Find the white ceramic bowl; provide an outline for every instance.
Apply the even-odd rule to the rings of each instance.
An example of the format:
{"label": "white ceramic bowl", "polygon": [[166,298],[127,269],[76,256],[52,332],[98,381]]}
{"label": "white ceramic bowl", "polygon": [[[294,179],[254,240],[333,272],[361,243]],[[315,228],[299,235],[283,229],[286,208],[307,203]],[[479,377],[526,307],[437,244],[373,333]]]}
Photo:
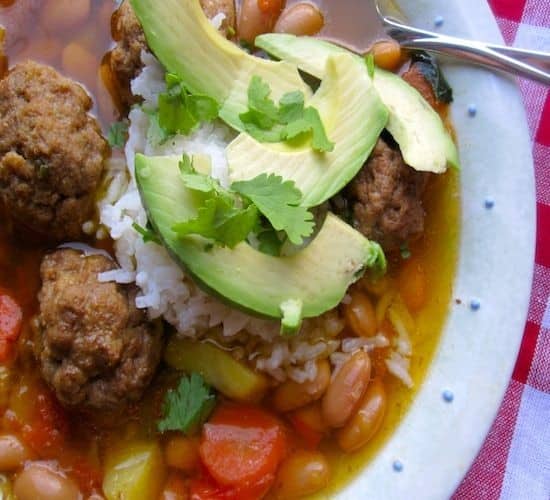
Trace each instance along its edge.
{"label": "white ceramic bowl", "polygon": [[[532,279],[535,233],[535,188],[530,142],[524,110],[518,88],[512,79],[480,69],[448,62],[445,72],[455,92],[452,115],[458,138],[461,157],[462,227],[458,269],[452,297],[462,299],[462,304],[452,304],[442,339],[427,376],[410,410],[394,434],[360,476],[345,488],[338,497],[344,499],[443,499],[451,496],[472,463],[495,417],[512,373],[524,328]],[[491,11],[484,0],[400,0],[398,5],[413,25],[433,30],[435,17],[442,16],[445,24],[439,29],[445,33],[499,43],[503,42]],[[445,402],[443,391],[450,391],[454,397],[452,402]],[[467,111],[471,104],[477,107],[477,116],[471,117]],[[396,460],[403,465],[399,473],[394,466]]]}

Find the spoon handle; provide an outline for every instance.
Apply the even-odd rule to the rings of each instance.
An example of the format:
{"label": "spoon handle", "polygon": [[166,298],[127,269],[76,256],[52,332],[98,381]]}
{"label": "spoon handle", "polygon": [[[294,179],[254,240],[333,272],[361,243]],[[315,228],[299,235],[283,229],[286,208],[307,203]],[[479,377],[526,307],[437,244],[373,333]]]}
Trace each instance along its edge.
{"label": "spoon handle", "polygon": [[[452,56],[469,61],[476,64],[511,73],[523,77],[531,79],[550,86],[550,72],[540,69],[517,58],[515,54],[506,55],[505,53],[498,51],[478,42],[459,39],[451,37],[442,36],[435,38],[420,38],[399,42],[405,48],[426,50]],[[526,56],[522,57],[526,60]],[[531,60],[534,56],[530,56]]]}
{"label": "spoon handle", "polygon": [[378,8],[379,14],[388,34],[406,48],[432,51],[464,59],[476,64],[507,72],[534,80],[546,85],[550,85],[550,54],[538,51],[533,51],[483,43],[440,34],[416,28],[403,24],[395,19],[383,15]]}

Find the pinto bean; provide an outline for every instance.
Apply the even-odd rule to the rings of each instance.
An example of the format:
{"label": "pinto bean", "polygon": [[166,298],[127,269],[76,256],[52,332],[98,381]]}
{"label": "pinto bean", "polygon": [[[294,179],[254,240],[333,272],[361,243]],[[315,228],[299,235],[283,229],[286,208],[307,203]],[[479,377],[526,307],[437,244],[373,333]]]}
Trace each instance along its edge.
{"label": "pinto bean", "polygon": [[346,452],[353,452],[358,450],[369,442],[379,430],[383,421],[385,415],[387,404],[387,398],[384,386],[380,379],[375,379],[370,384],[362,400],[356,413],[346,425],[337,432],[337,440],[341,449]]}
{"label": "pinto bean", "polygon": [[32,459],[32,452],[17,436],[9,434],[0,435],[0,471],[4,472],[8,472],[16,470],[23,466],[26,461]]}
{"label": "pinto bean", "polygon": [[76,484],[71,480],[53,469],[44,463],[35,462],[26,468],[17,477],[14,484],[14,489],[15,497],[19,500],[78,500],[82,497]]}
{"label": "pinto bean", "polygon": [[324,421],[330,426],[336,428],[344,426],[354,413],[366,390],[369,383],[371,368],[371,361],[367,353],[363,351],[358,351],[344,364],[329,385],[322,401],[322,406]]}
{"label": "pinto bean", "polygon": [[356,336],[369,337],[375,335],[378,327],[377,323],[375,310],[368,296],[359,290],[354,290],[351,294],[351,301],[343,306],[344,316],[348,325]]}
{"label": "pinto bean", "polygon": [[239,38],[252,44],[257,36],[261,34],[271,32],[284,6],[284,0],[242,0],[241,9],[238,25],[238,32]]}
{"label": "pinto bean", "polygon": [[274,32],[279,33],[286,33],[300,36],[309,35],[309,36],[317,34],[323,27],[324,23],[324,19],[322,14],[316,6],[306,2],[302,2],[294,5],[283,12],[274,27]]}
{"label": "pinto bean", "polygon": [[329,385],[331,373],[328,360],[320,360],[317,364],[317,374],[314,380],[301,383],[289,380],[280,385],[275,391],[273,399],[273,405],[278,411],[285,412],[297,409],[321,398]]}
{"label": "pinto bean", "polygon": [[326,459],[320,452],[314,451],[298,450],[288,457],[281,465],[277,477],[275,485],[275,497],[281,499],[292,499],[310,495],[324,488],[328,484],[330,477],[330,471],[328,463]]}

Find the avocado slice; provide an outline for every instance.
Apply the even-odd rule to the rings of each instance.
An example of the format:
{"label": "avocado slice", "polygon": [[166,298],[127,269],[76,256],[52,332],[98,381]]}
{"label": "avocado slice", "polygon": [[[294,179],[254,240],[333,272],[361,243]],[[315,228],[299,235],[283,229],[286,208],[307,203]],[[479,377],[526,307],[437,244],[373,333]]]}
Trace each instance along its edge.
{"label": "avocado slice", "polygon": [[302,91],[306,97],[311,96],[311,90],[302,79],[295,65],[287,62],[276,62],[253,56],[226,39],[214,28],[204,14],[198,0],[129,0],[144,30],[149,47],[168,71],[179,76],[191,93],[204,94],[216,100],[220,106],[220,118],[236,130],[243,131],[244,127],[239,117],[241,113],[248,111],[248,89],[251,78],[256,75],[268,82],[272,91],[271,97],[277,100],[288,91]]}
{"label": "avocado slice", "polygon": [[[389,120],[386,127],[395,140],[399,145],[406,163],[417,170],[438,173],[444,172],[448,165],[459,169],[459,160],[457,148],[439,116],[418,92],[398,75],[376,68],[373,80],[374,85],[381,99],[389,111]],[[302,70],[318,78],[323,78],[327,61],[330,55],[344,53],[353,54],[357,63],[364,67],[364,59],[341,47],[326,41],[310,37],[300,37],[284,34],[265,34],[256,38],[256,45],[275,57],[294,63]]]}
{"label": "avocado slice", "polygon": [[260,143],[246,133],[241,134],[227,147],[227,156],[231,181],[249,180],[263,173],[274,173],[294,182],[304,195],[301,205],[309,207],[318,206],[338,192],[357,174],[369,156],[388,120],[388,111],[380,99],[367,73],[365,65],[358,65],[354,55],[343,53],[330,56],[324,60],[323,79],[318,91],[306,104],[318,110],[328,136],[335,146],[333,151],[322,154],[316,153],[308,143],[297,146],[284,143]]}
{"label": "avocado slice", "polygon": [[215,293],[232,304],[252,313],[282,320],[282,331],[297,331],[302,318],[314,317],[336,306],[344,296],[348,287],[359,278],[366,267],[385,268],[385,258],[378,244],[369,242],[366,238],[332,214],[328,214],[319,232],[309,245],[292,256],[274,257],[259,252],[246,243],[241,243],[232,249],[215,246],[211,248],[207,239],[193,235],[178,239],[172,229],[175,223],[196,215],[197,198],[194,192],[186,188],[180,176],[178,156],[148,157],[138,154],[135,161],[137,184],[151,224],[170,253],[207,290]]}

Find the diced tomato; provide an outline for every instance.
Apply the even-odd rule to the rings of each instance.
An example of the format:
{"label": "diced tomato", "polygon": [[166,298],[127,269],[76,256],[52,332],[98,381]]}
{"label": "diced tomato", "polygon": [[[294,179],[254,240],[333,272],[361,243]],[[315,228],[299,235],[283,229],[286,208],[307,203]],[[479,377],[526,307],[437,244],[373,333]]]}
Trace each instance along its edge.
{"label": "diced tomato", "polygon": [[286,435],[282,424],[272,415],[264,410],[249,405],[223,404],[218,408],[209,422],[204,425],[200,449],[200,456],[206,468],[218,484],[248,491],[268,489],[275,477],[276,470],[286,453]]}
{"label": "diced tomato", "polygon": [[37,396],[35,418],[30,424],[24,425],[22,430],[24,439],[39,455],[46,456],[50,455],[59,451],[62,446],[69,428],[67,417],[63,409],[55,399],[49,393],[42,393]]}
{"label": "diced tomato", "polygon": [[21,330],[23,315],[21,308],[8,294],[0,294],[0,362],[6,362],[10,357],[12,350],[12,345],[17,339]]}
{"label": "diced tomato", "polygon": [[82,456],[68,456],[70,463],[67,465],[70,473],[80,486],[80,490],[88,494],[101,489],[102,479],[101,471],[86,458]]}

